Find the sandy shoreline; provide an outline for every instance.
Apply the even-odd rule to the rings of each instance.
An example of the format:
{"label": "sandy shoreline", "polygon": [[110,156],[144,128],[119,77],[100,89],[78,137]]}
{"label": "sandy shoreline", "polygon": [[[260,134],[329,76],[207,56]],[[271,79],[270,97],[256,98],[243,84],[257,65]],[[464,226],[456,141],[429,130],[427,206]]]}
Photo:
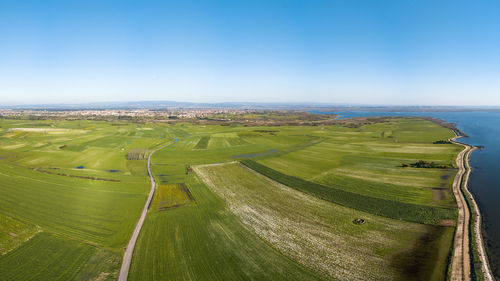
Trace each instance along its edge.
{"label": "sandy shoreline", "polygon": [[[474,236],[474,242],[477,246],[478,255],[480,260],[481,270],[484,276],[484,280],[493,281],[492,273],[489,264],[485,249],[481,231],[481,216],[480,211],[474,198],[468,189],[468,183],[471,171],[469,162],[471,153],[477,148],[470,145],[458,142],[455,140],[462,137],[458,135],[450,140],[452,142],[465,148],[459,154],[456,159],[459,170],[453,184],[453,191],[458,206],[459,214],[457,222],[457,229],[455,234],[453,255],[451,263],[451,280],[470,280],[471,272],[470,266],[472,262],[470,252],[469,230],[472,229]],[[471,222],[471,212],[468,207],[474,208],[474,216]],[[473,224],[471,229],[469,224]]]}

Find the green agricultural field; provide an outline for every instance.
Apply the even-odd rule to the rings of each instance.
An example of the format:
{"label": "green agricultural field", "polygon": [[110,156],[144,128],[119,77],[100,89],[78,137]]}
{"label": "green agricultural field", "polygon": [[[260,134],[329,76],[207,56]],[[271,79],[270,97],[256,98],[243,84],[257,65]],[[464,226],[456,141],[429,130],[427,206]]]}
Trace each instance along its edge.
{"label": "green agricultural field", "polygon": [[395,119],[388,122],[371,125],[353,129],[349,128],[329,127],[315,133],[323,137],[323,141],[315,145],[278,157],[271,157],[257,161],[280,172],[298,177],[334,188],[369,196],[416,204],[447,207],[454,207],[455,203],[450,191],[452,179],[456,173],[456,169],[433,169],[401,168],[402,163],[412,163],[422,160],[450,165],[454,165],[454,159],[461,148],[451,144],[437,145],[432,142],[453,137],[453,132],[426,120]]}
{"label": "green agricultural field", "polygon": [[[40,233],[15,250],[4,256],[0,256],[0,280],[90,280],[98,278],[101,280],[113,280],[116,276],[119,258],[116,257],[116,253],[98,249],[90,245],[62,238],[45,233]],[[93,265],[91,272],[87,270]]]}
{"label": "green agricultural field", "polygon": [[16,248],[27,240],[34,236],[40,229],[34,225],[28,224],[12,218],[0,214],[0,255],[3,255],[12,250]]}
{"label": "green agricultural field", "polygon": [[341,189],[332,188],[296,177],[284,174],[249,159],[240,162],[245,166],[274,180],[287,186],[330,202],[335,203],[355,209],[386,217],[420,223],[437,224],[443,220],[451,220],[456,219],[456,212],[454,209],[412,204],[401,202],[397,200],[391,200],[363,195],[359,193],[351,192]]}
{"label": "green agricultural field", "polygon": [[[151,170],[158,186],[134,252],[128,280],[320,280],[332,278],[359,280],[381,279],[396,280],[442,280],[446,270],[454,228],[438,226],[442,219],[454,218],[456,211],[450,189],[456,169],[401,167],[405,163],[415,163],[420,160],[451,166],[460,148],[451,144],[433,144],[454,135],[451,131],[427,120],[396,118],[360,126],[325,125],[309,126],[226,126],[183,123],[138,123],[118,121],[0,120],[0,280],[116,280],[123,253],[145,202],[151,185],[146,171],[147,153],[178,138],[178,141],[156,152],[152,158]],[[416,220],[411,216],[392,216],[373,208],[361,208],[358,201],[339,201],[338,193],[361,196],[365,202],[394,202],[403,212],[411,212],[412,208],[439,211],[430,219]],[[288,230],[289,237],[280,231],[301,223],[311,226],[307,231]],[[331,197],[312,192],[309,186],[319,186]],[[351,221],[359,216],[367,220],[365,225],[356,225]],[[241,165],[240,162],[256,164],[253,171]],[[276,176],[293,178],[293,182],[284,182]],[[358,251],[363,254],[355,259],[347,257]],[[246,216],[253,210],[257,210],[254,216]],[[56,264],[64,256],[64,263]],[[15,266],[26,263],[26,267]]]}
{"label": "green agricultural field", "polygon": [[[417,280],[431,280],[434,274],[437,280],[443,280],[446,267],[446,260],[439,257],[424,257],[413,254],[419,248],[431,248],[436,252],[440,250],[438,245],[432,245],[432,240],[423,239],[424,236],[433,235],[433,239],[449,239],[454,229],[434,226],[428,226],[387,219],[333,204],[291,189],[237,163],[227,163],[220,165],[203,165],[195,168],[198,174],[212,191],[224,200],[231,211],[239,217],[244,224],[269,243],[289,257],[310,268],[332,278],[342,280],[410,280],[405,271],[415,264],[420,264],[427,270],[419,272]],[[408,253],[404,265],[394,258],[401,252]],[[355,218],[362,218],[367,222],[361,226],[353,223]]]}
{"label": "green agricultural field", "polygon": [[[6,280],[24,280],[14,266],[2,266],[21,263],[30,258],[51,250],[60,244],[60,252],[54,253],[54,258],[65,256],[73,260],[63,249],[72,252],[89,246],[93,251],[83,251],[73,262],[71,272],[62,267],[56,267],[52,270],[39,269],[43,272],[29,280],[87,280],[100,276],[101,280],[113,280],[119,267],[123,250],[137,221],[150,186],[146,173],[146,160],[127,160],[127,153],[132,148],[140,147],[151,148],[170,141],[175,134],[168,126],[158,126],[156,131],[134,123],[115,126],[107,122],[75,121],[52,121],[2,120],[0,136],[0,236],[2,273],[0,280],[5,276],[16,276]],[[47,266],[57,262],[47,255]],[[44,236],[46,243],[36,243]],[[31,271],[26,271],[27,281]],[[43,232],[32,237],[36,232]]]}
{"label": "green agricultural field", "polygon": [[194,148],[197,149],[206,149],[210,140],[210,136],[202,136]]}
{"label": "green agricultural field", "polygon": [[129,280],[321,280],[320,276],[284,256],[277,250],[271,247],[250,230],[246,228],[240,220],[225,207],[224,202],[209,190],[193,175],[189,175],[185,179],[188,186],[196,203],[165,211],[149,213],[134,253]]}

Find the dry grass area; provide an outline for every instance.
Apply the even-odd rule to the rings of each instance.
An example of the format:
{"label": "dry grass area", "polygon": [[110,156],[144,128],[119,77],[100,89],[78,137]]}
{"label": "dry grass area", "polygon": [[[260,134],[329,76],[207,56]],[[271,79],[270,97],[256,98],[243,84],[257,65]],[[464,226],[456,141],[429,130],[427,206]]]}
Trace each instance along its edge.
{"label": "dry grass area", "polygon": [[[331,278],[342,280],[401,280],[402,276],[401,268],[392,265],[391,260],[396,254],[413,247],[416,237],[422,236],[426,231],[426,226],[378,217],[330,203],[305,194],[280,184],[235,162],[226,164],[194,166],[194,170],[210,189],[225,201],[229,209],[239,217],[244,224],[273,246],[286,255],[304,265]],[[353,223],[355,218],[363,218],[367,222],[361,226]]]}

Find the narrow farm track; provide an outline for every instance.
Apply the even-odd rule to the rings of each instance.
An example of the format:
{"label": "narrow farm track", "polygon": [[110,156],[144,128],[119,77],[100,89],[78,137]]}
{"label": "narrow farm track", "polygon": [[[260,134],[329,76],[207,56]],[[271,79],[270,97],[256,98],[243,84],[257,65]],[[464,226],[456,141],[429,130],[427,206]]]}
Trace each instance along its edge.
{"label": "narrow farm track", "polygon": [[464,161],[464,156],[471,150],[470,146],[459,143],[455,141],[458,137],[458,136],[450,140],[454,143],[464,146],[464,149],[459,154],[456,159],[456,163],[459,169],[459,171],[456,176],[453,183],[453,191],[458,207],[458,212],[457,227],[454,242],[454,248],[451,269],[451,281],[466,281],[470,280],[470,266],[469,243],[469,229],[470,213],[465,199],[461,190],[461,186],[462,178],[465,172]]}
{"label": "narrow farm track", "polygon": [[[454,143],[463,146],[464,149],[457,158],[457,165],[459,165],[460,171],[457,177],[460,176],[457,186],[455,183],[458,179],[456,178],[453,187],[454,193],[456,198],[456,189],[461,197],[459,205],[459,218],[455,240],[455,253],[453,257],[452,266],[451,280],[470,280],[470,267],[471,261],[469,245],[469,239],[470,211],[461,190],[462,182],[462,176],[465,174],[463,185],[465,191],[470,198],[471,204],[475,212],[475,219],[477,223],[473,225],[474,236],[476,240],[475,242],[477,246],[481,263],[481,271],[483,272],[485,281],[494,281],[492,273],[489,264],[485,249],[481,231],[481,215],[477,204],[474,198],[468,189],[468,183],[471,171],[469,161],[471,153],[477,148],[455,141],[460,136],[458,136],[450,140]],[[466,213],[463,225],[462,241],[459,241],[459,230],[461,225],[460,220],[460,204],[464,203]],[[467,246],[462,248],[462,258],[459,258],[460,254],[456,253],[461,245],[457,245],[457,243],[462,243]],[[459,268],[460,264],[459,259],[463,260],[463,267]],[[460,274],[462,274],[462,278],[460,278]],[[456,202],[459,202],[458,197]]]}
{"label": "narrow farm track", "polygon": [[151,188],[146,202],[140,217],[135,228],[130,240],[126,248],[123,259],[118,280],[121,281],[125,281],[127,280],[133,253],[138,236],[141,230],[147,214],[150,205],[155,191],[156,184],[152,173],[150,168],[152,155],[156,152],[178,141],[176,138],[174,141],[158,148],[154,150],[149,154],[148,158],[147,167],[147,171],[150,178],[151,184]]}

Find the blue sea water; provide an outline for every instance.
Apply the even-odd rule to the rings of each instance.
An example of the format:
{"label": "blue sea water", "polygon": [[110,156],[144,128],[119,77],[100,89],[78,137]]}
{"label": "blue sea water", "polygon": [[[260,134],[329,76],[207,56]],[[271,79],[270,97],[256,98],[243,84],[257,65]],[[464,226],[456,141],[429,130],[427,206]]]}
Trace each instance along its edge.
{"label": "blue sea water", "polygon": [[[340,119],[356,117],[388,116],[428,116],[438,118],[456,124],[459,129],[470,137],[458,139],[462,142],[473,145],[483,145],[484,149],[473,151],[471,158],[472,173],[469,183],[469,187],[479,206],[483,217],[483,236],[491,267],[496,279],[500,281],[500,163],[500,112],[475,111],[473,112],[383,112],[361,111],[341,111],[328,113],[340,114]],[[315,113],[327,113],[323,112],[312,111]]]}

